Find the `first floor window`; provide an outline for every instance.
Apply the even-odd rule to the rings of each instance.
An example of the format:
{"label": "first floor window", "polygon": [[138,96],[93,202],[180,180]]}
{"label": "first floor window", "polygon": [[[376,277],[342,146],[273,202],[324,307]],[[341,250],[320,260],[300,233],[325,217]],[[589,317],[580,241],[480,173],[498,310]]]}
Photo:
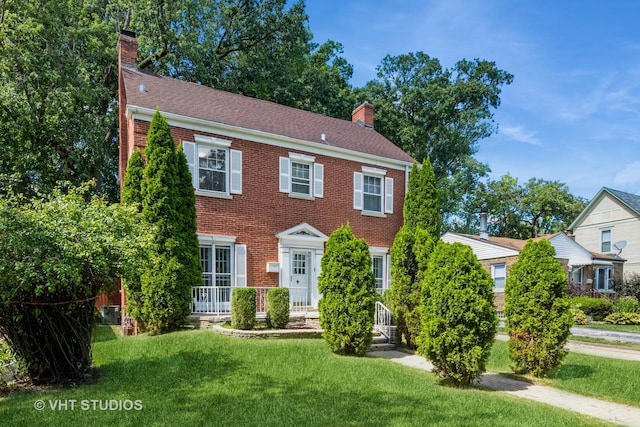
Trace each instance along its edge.
{"label": "first floor window", "polygon": [[232,270],[231,259],[231,247],[219,245],[208,245],[200,247],[202,270],[203,268],[203,282],[205,286],[209,286],[228,287],[232,286],[232,279],[231,274]]}
{"label": "first floor window", "polygon": [[384,257],[375,255],[372,258],[372,267],[375,279],[376,285],[376,290],[381,293],[385,290],[384,275]]}
{"label": "first floor window", "polygon": [[601,267],[595,269],[595,289],[599,291],[607,291],[612,290],[613,280],[614,271],[612,267]]}
{"label": "first floor window", "polygon": [[582,268],[580,267],[581,268],[574,269],[572,273],[572,281],[574,285],[581,285],[582,283]]}
{"label": "first floor window", "polygon": [[498,264],[493,264],[491,267],[492,273],[492,277],[494,281],[494,290],[499,291],[504,291],[505,287],[506,279],[506,263],[500,263]]}

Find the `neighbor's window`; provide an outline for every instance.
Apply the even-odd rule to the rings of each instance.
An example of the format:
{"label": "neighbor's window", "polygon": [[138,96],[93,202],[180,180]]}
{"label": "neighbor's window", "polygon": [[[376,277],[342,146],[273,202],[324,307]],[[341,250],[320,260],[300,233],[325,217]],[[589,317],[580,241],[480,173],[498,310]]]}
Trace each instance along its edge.
{"label": "neighbor's window", "polygon": [[601,252],[603,253],[607,253],[611,252],[611,230],[602,230],[601,233]]}
{"label": "neighbor's window", "polygon": [[494,290],[500,291],[504,291],[505,286],[506,282],[506,263],[499,263],[491,265],[492,276],[494,283]]}
{"label": "neighbor's window", "polygon": [[595,269],[595,290],[606,292],[612,290],[613,286],[613,281],[614,269],[611,267],[601,267]]}

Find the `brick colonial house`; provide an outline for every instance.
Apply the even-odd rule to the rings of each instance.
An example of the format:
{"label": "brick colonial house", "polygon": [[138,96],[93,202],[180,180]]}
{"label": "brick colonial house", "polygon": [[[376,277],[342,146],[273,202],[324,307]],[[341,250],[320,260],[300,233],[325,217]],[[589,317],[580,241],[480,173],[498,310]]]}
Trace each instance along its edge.
{"label": "brick colonial house", "polygon": [[414,159],[374,130],[373,107],[366,102],[353,111],[353,121],[340,120],[147,72],[136,68],[137,42],[134,33],[122,33],[118,46],[119,69],[120,176],[122,184],[128,159],[135,148],[144,149],[150,121],[157,108],[167,119],[176,143],[181,142],[189,163],[195,191],[198,230],[204,274],[202,286],[193,288],[192,309],[193,314],[223,314],[229,312],[231,290],[235,287],[258,287],[258,311],[264,309],[261,301],[267,288],[281,286],[291,288],[292,309],[314,310],[318,301],[317,281],[327,236],[341,225],[349,223],[355,235],[365,239],[369,245],[378,289],[388,288],[389,251],[396,233],[403,223],[402,212],[408,174]]}
{"label": "brick colonial house", "polygon": [[[567,284],[578,293],[606,292],[604,283],[622,277],[624,260],[615,256],[591,252],[575,242],[573,238],[561,232],[539,237],[533,241],[547,239],[556,250],[556,257],[567,273]],[[510,267],[515,263],[527,240],[489,236],[483,233],[479,236],[447,232],[440,238],[447,243],[459,242],[470,246],[481,264],[491,275],[494,281],[495,304],[499,312],[504,309],[504,290]]]}

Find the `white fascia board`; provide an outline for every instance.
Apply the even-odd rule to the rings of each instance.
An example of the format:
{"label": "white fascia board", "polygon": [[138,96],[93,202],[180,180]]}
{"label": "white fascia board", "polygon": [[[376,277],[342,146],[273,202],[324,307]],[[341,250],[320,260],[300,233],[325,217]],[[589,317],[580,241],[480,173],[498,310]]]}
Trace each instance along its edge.
{"label": "white fascia board", "polygon": [[[318,143],[255,130],[210,121],[161,111],[161,113],[166,119],[170,126],[174,126],[202,132],[214,133],[228,137],[243,139],[294,150],[305,149],[316,154],[363,163],[367,163],[396,170],[404,170],[407,166],[411,168],[412,162],[403,161],[380,156],[337,147],[323,145]],[[156,110],[127,104],[126,115],[129,120],[140,120],[150,122]]]}

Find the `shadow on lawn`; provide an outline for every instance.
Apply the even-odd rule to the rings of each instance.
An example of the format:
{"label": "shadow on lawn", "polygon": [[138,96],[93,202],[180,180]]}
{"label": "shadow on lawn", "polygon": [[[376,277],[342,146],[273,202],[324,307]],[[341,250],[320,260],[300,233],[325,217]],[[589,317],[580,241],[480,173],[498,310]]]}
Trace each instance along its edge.
{"label": "shadow on lawn", "polygon": [[563,364],[549,375],[549,378],[556,379],[588,378],[594,375],[595,371],[591,366],[580,364]]}

